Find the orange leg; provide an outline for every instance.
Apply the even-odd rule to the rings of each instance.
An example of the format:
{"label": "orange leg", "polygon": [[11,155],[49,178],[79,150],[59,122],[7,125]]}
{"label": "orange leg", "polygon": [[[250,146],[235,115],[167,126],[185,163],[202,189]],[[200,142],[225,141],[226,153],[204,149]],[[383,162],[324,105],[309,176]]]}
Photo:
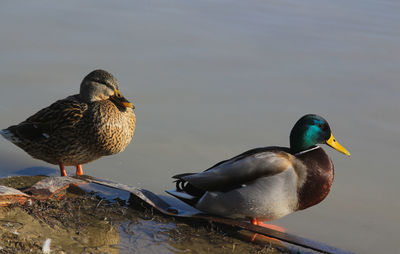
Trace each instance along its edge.
{"label": "orange leg", "polygon": [[76,168],[76,175],[83,175],[82,165],[81,167],[81,165],[77,165]]}
{"label": "orange leg", "polygon": [[[251,224],[255,225],[260,226],[271,229],[281,232],[285,232],[285,229],[281,227],[275,225],[269,224],[265,224],[261,221],[258,220],[254,218],[251,219]],[[278,244],[280,243],[280,241],[274,238],[272,238],[262,235],[259,236],[270,241],[274,242]],[[256,238],[259,234],[255,233],[251,238],[250,242],[254,242]]]}
{"label": "orange leg", "polygon": [[59,165],[61,176],[67,176],[64,165],[61,163]]}
{"label": "orange leg", "polygon": [[256,220],[258,219],[252,218],[251,220],[251,224],[260,226],[271,229],[282,232],[285,232],[285,229],[281,227],[275,225],[269,224],[264,224],[263,222]]}

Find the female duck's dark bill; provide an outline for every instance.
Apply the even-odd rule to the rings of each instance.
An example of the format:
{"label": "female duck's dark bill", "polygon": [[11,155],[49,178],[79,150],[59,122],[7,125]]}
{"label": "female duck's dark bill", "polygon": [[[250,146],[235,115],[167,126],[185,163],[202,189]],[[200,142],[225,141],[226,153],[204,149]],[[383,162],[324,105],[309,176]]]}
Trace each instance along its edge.
{"label": "female duck's dark bill", "polygon": [[114,94],[110,97],[111,99],[112,100],[119,105],[128,108],[135,108],[134,105],[125,98],[118,89],[115,89],[114,92]]}
{"label": "female duck's dark bill", "polygon": [[343,146],[338,143],[332,134],[331,134],[330,138],[326,141],[326,144],[330,146],[340,152],[348,156],[350,156],[350,154]]}

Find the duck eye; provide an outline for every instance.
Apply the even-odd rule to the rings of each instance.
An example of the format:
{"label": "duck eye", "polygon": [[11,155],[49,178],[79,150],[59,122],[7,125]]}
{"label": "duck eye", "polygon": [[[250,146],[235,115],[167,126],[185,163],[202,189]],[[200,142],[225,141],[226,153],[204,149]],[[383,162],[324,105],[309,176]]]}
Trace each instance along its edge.
{"label": "duck eye", "polygon": [[318,126],[321,130],[326,131],[328,131],[328,126],[325,124],[319,124]]}

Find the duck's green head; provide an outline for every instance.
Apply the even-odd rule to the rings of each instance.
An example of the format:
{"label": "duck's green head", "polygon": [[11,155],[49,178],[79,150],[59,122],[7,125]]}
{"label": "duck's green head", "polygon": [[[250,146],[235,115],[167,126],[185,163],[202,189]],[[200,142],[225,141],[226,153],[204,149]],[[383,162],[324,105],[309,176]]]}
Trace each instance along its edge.
{"label": "duck's green head", "polygon": [[320,116],[313,114],[307,114],[298,120],[292,129],[290,136],[290,148],[293,153],[297,153],[311,148],[317,144],[326,144],[330,146],[340,152],[346,155],[350,156],[350,153],[343,147],[339,144],[333,136],[329,125],[325,119]]}

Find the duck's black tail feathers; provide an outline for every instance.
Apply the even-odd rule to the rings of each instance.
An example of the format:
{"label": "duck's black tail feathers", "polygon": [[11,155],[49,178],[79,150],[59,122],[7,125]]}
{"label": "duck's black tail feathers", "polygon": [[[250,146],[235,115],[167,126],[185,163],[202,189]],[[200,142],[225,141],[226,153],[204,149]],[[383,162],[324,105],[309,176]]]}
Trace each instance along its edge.
{"label": "duck's black tail feathers", "polygon": [[191,206],[195,206],[196,204],[206,191],[200,189],[190,184],[188,181],[184,180],[184,177],[187,176],[194,174],[192,173],[184,173],[186,174],[181,174],[171,177],[178,180],[174,181],[176,184],[176,189],[174,190],[167,190],[166,192],[171,195],[190,205]]}

